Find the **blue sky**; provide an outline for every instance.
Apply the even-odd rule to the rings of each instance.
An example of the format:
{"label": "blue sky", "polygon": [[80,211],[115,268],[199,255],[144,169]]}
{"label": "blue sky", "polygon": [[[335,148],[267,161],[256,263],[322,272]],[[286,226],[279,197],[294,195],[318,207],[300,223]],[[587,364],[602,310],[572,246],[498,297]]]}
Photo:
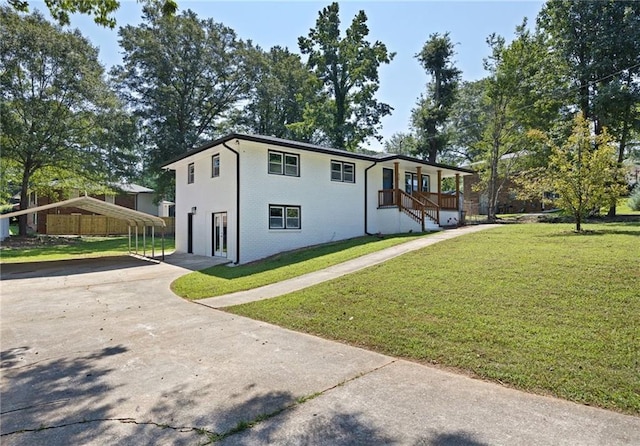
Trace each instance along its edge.
{"label": "blue sky", "polygon": [[[489,53],[485,40],[493,31],[511,41],[516,26],[527,16],[530,26],[543,5],[543,1],[352,1],[340,1],[340,17],[345,28],[360,9],[366,11],[370,32],[369,41],[381,40],[396,55],[391,64],[381,67],[378,99],[391,105],[394,109],[392,115],[383,119],[382,137],[389,138],[393,133],[408,130],[410,112],[421,92],[425,91],[428,78],[414,56],[432,34],[449,32],[452,40],[456,45],[456,66],[460,69],[464,80],[475,80],[486,76],[481,62]],[[202,18],[211,18],[234,29],[240,38],[253,41],[264,49],[277,45],[289,47],[290,50],[298,52],[297,40],[299,36],[306,35],[315,24],[319,11],[331,2],[303,1],[195,1],[177,0],[180,10],[192,9]],[[71,26],[80,29],[100,51],[101,62],[108,68],[121,62],[117,28],[112,30],[99,27],[85,16],[73,16]],[[121,6],[116,15],[118,26],[140,23],[141,5],[133,0],[121,0]],[[33,8],[45,10],[44,2],[30,2]],[[382,144],[372,139],[369,148],[380,150]]]}

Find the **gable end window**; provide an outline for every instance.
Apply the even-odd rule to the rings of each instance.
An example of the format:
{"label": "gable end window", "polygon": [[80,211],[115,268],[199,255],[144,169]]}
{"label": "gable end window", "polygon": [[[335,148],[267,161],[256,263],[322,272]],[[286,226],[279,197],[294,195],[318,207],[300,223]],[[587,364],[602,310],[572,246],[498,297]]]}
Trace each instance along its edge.
{"label": "gable end window", "polygon": [[212,156],[212,177],[219,177],[220,175],[220,154],[216,154]]}
{"label": "gable end window", "polygon": [[334,181],[340,182],[355,183],[355,164],[351,163],[332,160],[331,163],[331,180]]}
{"label": "gable end window", "polygon": [[299,156],[300,155],[274,151],[268,151],[268,173],[271,174],[291,176],[299,176]]}
{"label": "gable end window", "polygon": [[194,183],[195,175],[195,168],[194,163],[189,163],[188,166],[188,171],[187,180],[188,184],[190,184]]}
{"label": "gable end window", "polygon": [[269,229],[300,229],[301,227],[300,206],[276,205],[269,205]]}

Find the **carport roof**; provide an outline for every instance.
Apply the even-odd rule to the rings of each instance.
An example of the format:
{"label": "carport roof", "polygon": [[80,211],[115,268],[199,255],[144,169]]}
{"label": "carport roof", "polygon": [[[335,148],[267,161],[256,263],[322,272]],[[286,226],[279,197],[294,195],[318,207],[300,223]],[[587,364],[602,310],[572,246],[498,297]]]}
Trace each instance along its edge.
{"label": "carport roof", "polygon": [[142,226],[165,227],[166,223],[162,218],[106,202],[88,196],[84,196],[67,200],[0,215],[0,218],[8,218],[59,207],[74,207],[98,214],[127,221],[130,226]]}

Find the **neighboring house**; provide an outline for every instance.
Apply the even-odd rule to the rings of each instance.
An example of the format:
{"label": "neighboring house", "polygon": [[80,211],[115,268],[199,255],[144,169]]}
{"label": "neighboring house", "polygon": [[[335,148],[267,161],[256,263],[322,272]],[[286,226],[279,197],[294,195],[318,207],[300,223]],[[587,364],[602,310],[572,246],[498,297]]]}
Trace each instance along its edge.
{"label": "neighboring house", "polygon": [[175,203],[166,200],[162,200],[162,201],[158,203],[158,211],[157,216],[162,217],[174,217],[175,213]]}
{"label": "neighboring house", "polygon": [[[545,209],[545,204],[542,198],[524,200],[518,197],[517,191],[519,186],[511,180],[507,179],[499,190],[498,197],[497,214],[524,213],[530,213],[543,212]],[[479,174],[475,173],[465,179],[463,191],[464,193],[465,207],[469,215],[487,215],[488,211],[488,195],[486,191],[478,191],[476,188],[480,181]],[[546,205],[547,210],[550,206]]]}
{"label": "neighboring house", "polygon": [[[92,194],[91,196],[100,200],[156,216],[166,216],[160,214],[160,211],[166,208],[169,212],[169,207],[154,204],[154,190],[131,183],[112,183],[109,186],[118,192],[114,195],[106,194]],[[28,223],[31,228],[42,234],[47,234],[47,214],[60,214],[67,215],[74,214],[89,215],[92,213],[76,208],[54,208],[34,214],[29,214]],[[45,196],[39,196],[34,192],[30,193],[29,198],[29,207],[41,206],[57,202],[65,198],[75,198],[83,194],[79,190],[65,191],[59,190],[58,192]],[[69,197],[65,197],[68,193]]]}
{"label": "neighboring house", "polygon": [[[165,164],[163,168],[176,172],[176,250],[200,255],[227,257],[235,263],[246,263],[288,250],[370,234],[431,230],[458,224],[461,216],[460,179],[473,171],[424,161],[406,156],[385,154],[374,155],[360,154],[265,136],[232,134],[193,150]],[[444,194],[441,190],[442,178],[455,178],[457,187],[453,194]]]}
{"label": "neighboring house", "polygon": [[[521,188],[512,178],[523,170],[521,161],[526,160],[529,155],[528,151],[524,150],[517,153],[504,154],[500,159],[500,169],[501,173],[498,183],[499,184],[496,214],[523,213],[537,213],[553,208],[553,205],[545,205],[545,201],[553,199],[553,194],[547,193],[542,197],[523,199],[518,196]],[[480,190],[479,185],[481,181],[478,173],[474,173],[465,179],[464,186],[464,207],[468,215],[487,215],[489,206],[487,189]],[[479,170],[484,164],[483,160],[464,167]],[[509,172],[508,178],[504,178],[504,171]]]}
{"label": "neighboring house", "polygon": [[640,163],[636,162],[632,160],[627,160],[624,164],[626,181],[630,190],[637,186],[640,182]]}
{"label": "neighboring house", "polygon": [[6,219],[0,219],[0,241],[3,241],[10,236],[10,222],[8,218]]}

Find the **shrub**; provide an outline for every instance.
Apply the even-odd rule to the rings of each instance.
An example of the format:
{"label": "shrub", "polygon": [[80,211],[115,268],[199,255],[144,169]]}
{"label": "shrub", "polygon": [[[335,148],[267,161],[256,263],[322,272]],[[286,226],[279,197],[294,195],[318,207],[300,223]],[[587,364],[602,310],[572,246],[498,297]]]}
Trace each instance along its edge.
{"label": "shrub", "polygon": [[5,214],[14,211],[13,206],[14,205],[8,204],[0,204],[0,214]]}
{"label": "shrub", "polygon": [[640,211],[640,185],[636,185],[636,186],[633,191],[628,200],[628,204],[631,209],[635,211]]}

